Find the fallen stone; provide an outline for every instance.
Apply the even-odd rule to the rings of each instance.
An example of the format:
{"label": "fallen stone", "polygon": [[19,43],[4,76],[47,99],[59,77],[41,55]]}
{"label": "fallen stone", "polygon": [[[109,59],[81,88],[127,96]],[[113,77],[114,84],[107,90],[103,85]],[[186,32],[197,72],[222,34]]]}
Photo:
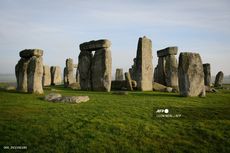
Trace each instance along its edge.
{"label": "fallen stone", "polygon": [[105,39],[100,39],[102,40],[96,40],[95,42],[95,40],[88,42],[87,42],[80,44],[80,50],[83,51],[93,51],[104,48],[109,48],[111,46],[111,42],[109,40]]}
{"label": "fallen stone", "polygon": [[44,100],[52,102],[60,101],[62,97],[62,95],[58,93],[51,93],[47,95],[44,97]]}
{"label": "fallen stone", "polygon": [[20,57],[25,58],[29,58],[33,56],[39,57],[43,56],[43,50],[39,49],[26,49],[24,50],[23,50],[19,53]]}
{"label": "fallen stone", "polygon": [[88,102],[86,101],[90,100],[88,96],[65,96],[61,98],[60,102],[69,103],[75,104],[83,102]]}
{"label": "fallen stone", "polygon": [[86,102],[90,99],[89,98],[88,96],[62,96],[61,94],[57,93],[51,93],[47,95],[44,98],[44,100],[51,102],[56,102],[67,103],[78,104],[76,103]]}

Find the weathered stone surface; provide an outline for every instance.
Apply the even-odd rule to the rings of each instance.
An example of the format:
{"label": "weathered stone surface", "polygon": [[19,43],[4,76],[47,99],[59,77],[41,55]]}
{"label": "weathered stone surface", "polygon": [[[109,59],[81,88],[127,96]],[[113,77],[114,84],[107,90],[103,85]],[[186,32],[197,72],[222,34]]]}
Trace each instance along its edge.
{"label": "weathered stone surface", "polygon": [[176,47],[168,47],[164,49],[157,51],[157,56],[160,57],[171,55],[176,55],[178,51],[178,47],[174,46]]}
{"label": "weathered stone surface", "polygon": [[129,72],[125,72],[125,77],[127,90],[132,91],[133,90],[132,86],[132,82]]}
{"label": "weathered stone surface", "polygon": [[202,61],[200,56],[198,53],[194,53],[184,52],[185,53],[180,53],[179,60],[178,75],[179,73],[179,85],[180,95],[183,96],[197,96],[202,95],[202,97],[205,93],[204,79],[204,75]]}
{"label": "weathered stone surface", "polygon": [[156,70],[157,71],[156,74],[157,75],[155,79],[155,82],[157,82],[163,85],[166,85],[166,75],[165,68],[166,62],[165,57],[159,57],[158,60],[158,64]]}
{"label": "weathered stone surface", "polygon": [[21,58],[18,62],[16,66],[15,67],[15,71],[17,82],[17,91],[23,92],[27,92],[28,91],[27,86],[27,71],[28,65],[30,61],[29,59]]}
{"label": "weathered stone surface", "polygon": [[206,86],[211,86],[211,71],[210,64],[208,63],[204,64],[203,63],[204,77],[204,82]]}
{"label": "weathered stone surface", "polygon": [[75,80],[73,72],[74,72],[74,68],[73,59],[69,58],[67,59],[66,60],[66,67],[64,69],[64,86],[67,87],[68,85],[76,82],[76,80]]}
{"label": "weathered stone surface", "polygon": [[218,72],[215,79],[215,83],[214,86],[217,87],[222,87],[223,82],[224,74],[221,70],[220,72]]}
{"label": "weathered stone surface", "polygon": [[33,56],[39,57],[43,56],[43,50],[39,49],[26,49],[24,50],[23,50],[19,53],[20,57],[25,58],[29,58]]}
{"label": "weathered stone surface", "polygon": [[176,47],[169,47],[158,51],[158,64],[155,69],[154,72],[154,81],[166,86],[175,87],[179,86],[178,85],[178,67],[177,60],[175,56],[177,54],[178,50],[178,48]]}
{"label": "weathered stone surface", "polygon": [[115,80],[124,80],[123,71],[123,69],[122,68],[118,68],[116,69]]}
{"label": "weathered stone surface", "polygon": [[51,84],[51,78],[50,67],[48,65],[44,65],[43,68],[43,75],[42,82],[43,86],[50,86]]}
{"label": "weathered stone surface", "polygon": [[137,89],[143,91],[151,91],[152,89],[153,72],[152,57],[152,44],[151,40],[144,36],[143,38],[139,38],[137,50],[137,55],[135,60],[134,61],[134,72],[133,81],[134,79],[137,83]]}
{"label": "weathered stone surface", "polygon": [[109,40],[105,39],[100,39],[102,40],[95,40],[88,42],[87,42],[80,44],[80,50],[83,51],[93,51],[104,48],[109,48],[111,46],[111,42]]}
{"label": "weathered stone surface", "polygon": [[61,94],[57,93],[51,93],[47,95],[44,97],[44,100],[52,102],[59,101],[61,100],[62,96]]}
{"label": "weathered stone surface", "polygon": [[44,98],[44,100],[51,102],[55,102],[70,103],[75,104],[83,102],[87,102],[89,99],[89,97],[87,96],[62,96],[61,94],[57,93],[51,93],[47,95]]}
{"label": "weathered stone surface", "polygon": [[43,72],[43,61],[42,57],[37,57],[33,56],[30,60],[29,65],[28,63],[27,75],[27,79],[28,91],[29,93],[33,93],[42,94],[43,92],[42,82]]}
{"label": "weathered stone surface", "polygon": [[166,56],[165,59],[165,80],[166,86],[171,87],[178,87],[178,66],[176,57],[173,55],[168,55],[170,56]]}
{"label": "weathered stone surface", "polygon": [[75,104],[83,102],[86,102],[90,100],[88,96],[64,96],[66,97],[63,96],[60,101],[60,102],[69,103]]}
{"label": "weathered stone surface", "polygon": [[92,57],[93,57],[92,53],[87,51],[83,51],[85,52],[80,52],[80,54],[78,58],[78,63],[79,61],[78,68],[78,69],[80,77],[80,85],[82,90],[90,90],[92,89],[91,74]]}
{"label": "weathered stone surface", "polygon": [[51,70],[50,68],[51,74],[51,85],[60,85],[62,82],[61,72],[61,68],[58,66],[51,66]]}
{"label": "weathered stone surface", "polygon": [[96,49],[94,56],[92,60],[92,64],[91,68],[92,72],[92,89],[95,91],[105,91],[109,92],[111,88],[112,72],[112,61],[111,52],[109,48],[105,48],[97,50]]}

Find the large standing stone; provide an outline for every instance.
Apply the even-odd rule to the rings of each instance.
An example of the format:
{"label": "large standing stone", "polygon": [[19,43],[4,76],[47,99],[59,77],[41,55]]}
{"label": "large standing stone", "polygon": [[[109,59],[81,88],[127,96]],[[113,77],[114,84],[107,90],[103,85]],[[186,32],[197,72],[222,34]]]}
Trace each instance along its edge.
{"label": "large standing stone", "polygon": [[43,68],[43,59],[42,61],[43,50],[37,49],[26,49],[22,51],[19,54],[21,58],[15,67],[15,71],[17,80],[17,90],[22,92],[26,92],[42,94],[43,92],[42,84]]}
{"label": "large standing stone", "polygon": [[133,78],[137,83],[137,89],[143,91],[151,91],[152,89],[153,72],[152,57],[152,44],[151,40],[144,36],[143,38],[139,38],[137,50],[137,55],[135,60],[134,69],[134,78]]}
{"label": "large standing stone", "polygon": [[27,72],[28,64],[30,60],[29,59],[21,58],[18,62],[16,66],[15,67],[15,71],[17,82],[17,91],[23,92],[27,92],[28,91],[27,86]]}
{"label": "large standing stone", "polygon": [[220,72],[218,72],[215,79],[215,83],[214,86],[217,87],[222,87],[223,82],[224,74],[221,70]]}
{"label": "large standing stone", "polygon": [[179,65],[178,69],[179,77],[179,85],[180,95],[185,96],[194,96],[205,95],[204,76],[202,61],[200,55],[197,53],[193,53],[183,52],[185,53],[180,53],[179,60]]}
{"label": "large standing stone", "polygon": [[[84,90],[105,91],[110,91],[111,87],[111,73],[112,63],[111,52],[109,48],[111,46],[111,42],[109,40],[103,39],[102,40],[92,41],[81,44],[80,43],[80,48],[81,52],[79,56],[79,61],[78,68],[80,76],[80,81],[81,89]],[[96,51],[93,57],[92,51]]]}
{"label": "large standing stone", "polygon": [[210,87],[211,85],[211,71],[210,64],[208,63],[204,64],[203,63],[204,77],[204,81],[205,85]]}
{"label": "large standing stone", "polygon": [[91,76],[91,67],[93,54],[89,51],[81,51],[79,56],[78,59],[79,65],[78,63],[78,68],[80,80],[80,85],[82,90],[90,90],[92,89],[91,85],[92,87]]}
{"label": "large standing stone", "polygon": [[51,66],[50,73],[51,71],[51,85],[58,85],[62,83],[61,72],[61,68],[58,66]]}
{"label": "large standing stone", "polygon": [[75,78],[74,77],[74,72],[73,74],[74,70],[74,66],[75,66],[73,63],[73,59],[69,58],[70,59],[66,59],[66,67],[64,69],[64,84],[66,87],[71,84],[76,82]]}
{"label": "large standing stone", "polygon": [[178,66],[176,57],[173,55],[169,55],[165,57],[165,77],[166,85],[170,87],[178,87]]}
{"label": "large standing stone", "polygon": [[50,67],[48,65],[44,65],[43,68],[43,76],[42,80],[43,86],[50,86],[51,84],[51,78]]}
{"label": "large standing stone", "polygon": [[155,67],[154,76],[154,81],[163,85],[173,87],[177,87],[178,85],[178,66],[177,61],[175,55],[176,55],[178,51],[178,47],[167,47],[167,48],[157,51],[158,60],[158,64],[156,68]]}
{"label": "large standing stone", "polygon": [[112,68],[112,63],[111,52],[109,48],[105,48],[97,50],[96,51],[92,60],[92,89],[95,91],[105,91],[109,92],[111,88],[111,84],[112,76],[111,78]]}
{"label": "large standing stone", "polygon": [[155,79],[155,81],[163,85],[166,85],[166,81],[165,77],[166,79],[165,75],[166,76],[165,72],[166,74],[165,70],[166,60],[165,62],[165,57],[159,57],[158,62],[158,66],[157,64],[156,71],[157,71],[156,74],[157,75]]}
{"label": "large standing stone", "polygon": [[122,68],[118,68],[116,69],[115,80],[124,80],[123,71],[123,69]]}
{"label": "large standing stone", "polygon": [[33,93],[42,94],[43,92],[42,82],[43,72],[43,61],[42,57],[37,57],[33,56],[30,60],[27,71],[27,77],[28,77],[27,81],[28,87],[28,91],[29,93]]}

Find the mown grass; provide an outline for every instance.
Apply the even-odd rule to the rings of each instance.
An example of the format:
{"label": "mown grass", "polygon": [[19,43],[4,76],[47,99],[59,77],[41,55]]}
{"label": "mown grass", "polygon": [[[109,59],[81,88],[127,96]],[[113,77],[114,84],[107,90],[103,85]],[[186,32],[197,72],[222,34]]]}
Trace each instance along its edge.
{"label": "mown grass", "polygon": [[[38,152],[44,153],[47,152],[53,152],[58,153],[67,152],[86,153],[84,152],[101,153],[106,152],[111,153],[116,152],[133,153],[144,152],[193,153],[215,153],[230,152],[230,121],[228,117],[219,119],[207,118],[196,119],[192,118],[159,119],[154,117],[155,113],[154,108],[184,108],[188,107],[200,109],[211,108],[223,109],[230,108],[230,90],[221,90],[217,93],[208,93],[206,98],[189,98],[179,97],[178,94],[171,93],[149,92],[131,92],[127,95],[116,95],[111,93],[95,92],[75,91],[58,86],[53,92],[50,88],[45,89],[45,94],[52,92],[61,93],[64,95],[87,95],[91,98],[89,102],[74,105],[72,104],[52,103],[43,101],[42,95],[25,94],[12,91],[0,91],[0,138],[1,152],[16,152],[13,150],[3,150],[2,146],[14,146],[23,145],[27,146],[27,150],[15,150],[22,152],[24,151],[33,153]],[[197,116],[196,112],[191,111],[191,116]],[[211,113],[219,113],[215,111]],[[207,114],[210,112],[203,112]]]}

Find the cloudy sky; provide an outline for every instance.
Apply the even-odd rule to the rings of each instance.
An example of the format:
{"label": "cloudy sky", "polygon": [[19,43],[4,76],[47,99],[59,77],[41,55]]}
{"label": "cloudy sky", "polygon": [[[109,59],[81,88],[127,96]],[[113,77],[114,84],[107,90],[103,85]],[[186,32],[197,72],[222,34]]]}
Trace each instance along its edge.
{"label": "cloudy sky", "polygon": [[73,58],[76,64],[77,63],[79,52],[79,44],[87,41],[105,38],[111,40],[112,44],[113,72],[115,68],[122,67],[126,72],[132,64],[132,60],[136,54],[137,42],[139,37],[146,36],[152,40],[153,46],[153,62],[155,68],[157,61],[156,51],[169,46],[178,46],[179,52],[183,52],[187,51],[200,53],[203,63],[211,63],[212,75],[214,75],[220,70],[229,75],[230,73],[230,0],[80,0],[0,0],[0,65],[0,73],[14,73],[14,67],[19,59],[18,52],[26,48],[39,48],[44,50],[44,63],[48,65],[60,65],[63,69],[66,58]]}

